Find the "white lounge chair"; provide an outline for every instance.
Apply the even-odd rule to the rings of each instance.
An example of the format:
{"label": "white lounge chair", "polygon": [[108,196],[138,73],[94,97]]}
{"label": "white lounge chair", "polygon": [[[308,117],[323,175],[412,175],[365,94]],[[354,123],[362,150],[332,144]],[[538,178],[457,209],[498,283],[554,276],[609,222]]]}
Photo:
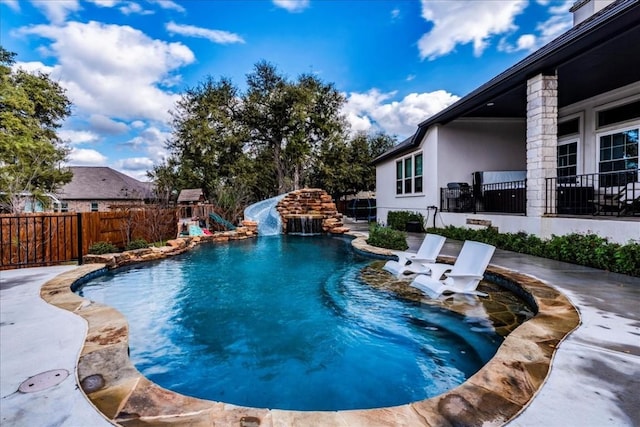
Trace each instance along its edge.
{"label": "white lounge chair", "polygon": [[436,298],[445,292],[449,292],[487,296],[487,294],[475,290],[482,279],[483,275],[495,250],[495,246],[473,241],[465,241],[461,250],[453,266],[449,265],[448,266],[451,271],[444,273],[447,279],[439,280],[440,276],[437,272],[447,268],[445,264],[436,264],[431,267],[432,273],[431,277],[420,273],[412,282],[410,285],[420,290],[432,298]]}
{"label": "white lounge chair", "polygon": [[399,278],[407,272],[416,273],[420,273],[427,274],[430,270],[428,264],[436,263],[436,259],[446,239],[445,237],[433,234],[427,234],[416,253],[408,252],[394,252],[399,259],[397,261],[393,260],[388,261],[382,268]]}

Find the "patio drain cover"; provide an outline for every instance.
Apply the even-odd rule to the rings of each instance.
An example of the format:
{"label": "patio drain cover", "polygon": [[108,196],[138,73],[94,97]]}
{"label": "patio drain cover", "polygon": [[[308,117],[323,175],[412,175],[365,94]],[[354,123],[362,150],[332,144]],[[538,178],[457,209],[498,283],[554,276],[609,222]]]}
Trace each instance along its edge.
{"label": "patio drain cover", "polygon": [[54,386],[60,383],[69,376],[69,372],[64,369],[56,369],[37,374],[29,378],[20,384],[18,391],[25,393],[37,392]]}

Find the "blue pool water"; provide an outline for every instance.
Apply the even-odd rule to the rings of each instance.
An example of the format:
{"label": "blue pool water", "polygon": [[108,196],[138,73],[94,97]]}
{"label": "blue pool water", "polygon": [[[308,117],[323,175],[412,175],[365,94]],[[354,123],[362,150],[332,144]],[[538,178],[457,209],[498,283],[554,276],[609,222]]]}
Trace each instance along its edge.
{"label": "blue pool water", "polygon": [[394,295],[368,286],[359,279],[359,270],[372,261],[353,252],[347,239],[332,237],[279,236],[232,242],[227,245],[202,245],[182,256],[106,274],[84,285],[78,292],[82,296],[115,307],[127,317],[130,327],[130,352],[133,363],[149,379],[164,387],[187,395],[246,406],[298,410],[329,410],[362,409],[398,405],[434,396],[461,384],[493,356],[503,339],[486,326],[445,310],[398,299]]}

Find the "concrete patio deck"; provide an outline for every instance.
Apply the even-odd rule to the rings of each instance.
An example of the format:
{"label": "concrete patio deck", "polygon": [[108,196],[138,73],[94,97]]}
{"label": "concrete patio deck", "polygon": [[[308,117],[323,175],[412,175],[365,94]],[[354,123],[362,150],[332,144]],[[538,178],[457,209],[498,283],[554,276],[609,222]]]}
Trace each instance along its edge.
{"label": "concrete patio deck", "polygon": [[[511,252],[496,250],[492,264],[532,276],[563,292],[579,310],[582,324],[560,344],[548,378],[532,402],[507,425],[511,427],[549,426],[640,426],[640,285],[640,279]],[[111,425],[91,404],[77,386],[76,363],[86,332],[86,326],[81,318],[47,304],[39,296],[40,287],[50,279],[74,266],[53,267],[0,271],[0,424],[10,426],[90,426]],[[53,369],[66,369],[71,375],[59,384],[34,393],[22,393],[17,391],[21,383],[32,376]],[[445,255],[456,255],[460,248],[460,242],[447,241],[443,250]],[[423,236],[411,234],[409,240],[411,248],[417,248]],[[366,223],[349,224],[354,229],[366,230]]]}

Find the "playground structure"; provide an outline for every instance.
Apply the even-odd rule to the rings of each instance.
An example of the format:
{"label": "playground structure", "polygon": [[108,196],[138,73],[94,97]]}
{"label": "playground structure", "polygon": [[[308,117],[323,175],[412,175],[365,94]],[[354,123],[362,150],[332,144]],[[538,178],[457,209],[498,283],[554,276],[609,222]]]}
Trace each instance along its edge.
{"label": "playground structure", "polygon": [[200,236],[213,234],[211,230],[218,231],[232,231],[236,229],[235,225],[221,217],[215,210],[215,205],[202,203],[201,204],[181,206],[178,207],[178,237],[193,236]]}

